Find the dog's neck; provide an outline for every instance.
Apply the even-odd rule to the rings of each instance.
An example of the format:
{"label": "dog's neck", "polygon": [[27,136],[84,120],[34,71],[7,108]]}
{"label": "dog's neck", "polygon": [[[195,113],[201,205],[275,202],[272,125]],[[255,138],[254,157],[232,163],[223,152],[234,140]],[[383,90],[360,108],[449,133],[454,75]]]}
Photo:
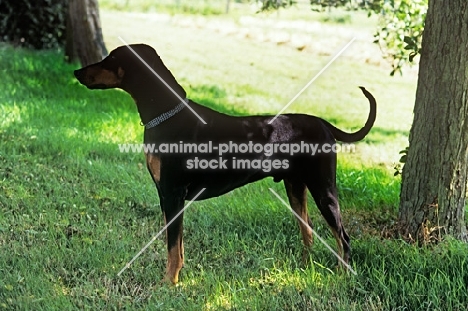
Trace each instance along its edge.
{"label": "dog's neck", "polygon": [[[166,71],[157,71],[163,82],[156,76],[152,73],[147,73],[144,77],[137,79],[129,79],[130,82],[127,82],[123,88],[127,92],[131,95],[135,102],[140,116],[141,122],[145,124],[165,113],[173,109],[186,98],[186,92],[177,82],[170,72],[165,67]],[[146,81],[150,81],[153,83],[138,83],[142,78]],[[147,89],[149,84],[152,89]]]}
{"label": "dog's neck", "polygon": [[172,110],[185,100],[185,92],[178,96],[172,94],[153,94],[153,96],[138,97],[132,96],[137,106],[141,121],[144,124],[146,124],[152,120]]}

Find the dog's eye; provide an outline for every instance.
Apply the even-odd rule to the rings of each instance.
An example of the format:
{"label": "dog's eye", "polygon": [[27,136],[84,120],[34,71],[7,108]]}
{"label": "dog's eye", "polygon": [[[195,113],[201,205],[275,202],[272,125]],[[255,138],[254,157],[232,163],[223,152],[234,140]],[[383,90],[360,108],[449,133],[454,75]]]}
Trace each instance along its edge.
{"label": "dog's eye", "polygon": [[117,62],[117,58],[115,56],[111,55],[110,55],[104,59],[102,63],[102,66],[105,68],[111,69],[114,68]]}

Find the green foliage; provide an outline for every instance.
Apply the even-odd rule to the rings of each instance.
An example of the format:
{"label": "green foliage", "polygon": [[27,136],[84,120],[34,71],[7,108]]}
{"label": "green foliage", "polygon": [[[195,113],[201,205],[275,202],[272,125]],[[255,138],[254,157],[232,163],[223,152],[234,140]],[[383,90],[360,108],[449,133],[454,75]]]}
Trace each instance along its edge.
{"label": "green foliage", "polygon": [[334,8],[343,7],[350,10],[363,9],[369,10],[367,9],[377,8],[381,6],[381,0],[368,0],[364,1],[342,0],[310,0],[312,10],[317,11],[322,11],[327,9]]}
{"label": "green foliage", "polygon": [[63,46],[65,41],[65,33],[67,13],[67,0],[2,0],[0,3],[0,41],[10,42],[16,45],[38,49],[49,49]]}
{"label": "green foliage", "polygon": [[[324,11],[336,7],[342,7],[352,10],[362,9],[369,12],[369,16],[374,13],[380,16],[378,29],[375,34],[375,43],[379,45],[385,58],[389,60],[392,66],[392,70],[390,74],[401,73],[404,65],[413,62],[414,58],[420,53],[422,36],[427,8],[428,0],[374,0],[362,1],[340,0],[310,0],[311,9],[315,11]],[[263,2],[262,10],[270,10],[291,6],[295,1],[285,1],[267,0]]]}
{"label": "green foliage", "polygon": [[398,162],[394,167],[395,173],[394,171],[394,176],[397,176],[402,174],[403,167],[406,162],[407,158],[408,151],[409,147],[406,147],[406,148],[400,151],[399,153],[401,156],[399,160],[399,164]]}
{"label": "green foliage", "polygon": [[428,0],[393,0],[389,1],[384,1],[383,7],[376,11],[380,15],[379,27],[375,35],[375,43],[379,44],[383,52],[385,58],[389,59],[392,65],[391,75],[401,71],[404,65],[413,61],[415,57],[420,51],[425,18],[427,10]]}
{"label": "green foliage", "polygon": [[261,11],[276,10],[281,8],[285,8],[295,4],[298,1],[292,0],[285,0],[287,1],[279,0],[266,0],[262,1]]}
{"label": "green foliage", "polygon": [[[382,4],[382,0],[367,0],[363,1],[345,0],[309,0],[312,11],[321,11],[328,10],[334,8],[343,7],[350,10],[362,9],[371,10],[375,10],[380,9]],[[297,3],[297,1],[291,0],[262,0],[262,6],[261,10],[272,10],[281,8],[285,8],[293,5]]]}

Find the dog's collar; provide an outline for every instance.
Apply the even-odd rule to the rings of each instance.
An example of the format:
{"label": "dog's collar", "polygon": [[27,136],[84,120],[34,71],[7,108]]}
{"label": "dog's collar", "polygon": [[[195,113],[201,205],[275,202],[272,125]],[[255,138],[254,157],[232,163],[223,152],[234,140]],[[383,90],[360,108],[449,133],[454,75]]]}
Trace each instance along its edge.
{"label": "dog's collar", "polygon": [[180,102],[177,106],[170,110],[162,114],[148,122],[149,123],[144,124],[145,128],[148,129],[152,128],[172,117],[179,112],[187,105],[189,101],[188,98],[185,98],[184,101]]}

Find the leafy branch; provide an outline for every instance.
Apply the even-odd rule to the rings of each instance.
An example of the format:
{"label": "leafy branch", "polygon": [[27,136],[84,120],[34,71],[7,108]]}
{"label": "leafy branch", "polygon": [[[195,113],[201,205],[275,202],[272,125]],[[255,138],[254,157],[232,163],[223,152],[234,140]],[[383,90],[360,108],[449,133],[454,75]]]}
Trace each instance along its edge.
{"label": "leafy branch", "polygon": [[[396,72],[402,73],[403,65],[413,62],[416,56],[420,54],[421,47],[422,35],[424,28],[424,23],[427,11],[428,0],[386,0],[379,11],[373,9],[373,12],[379,14],[379,26],[374,36],[376,40],[373,42],[379,45],[383,53],[384,58],[389,59],[392,65],[392,70],[390,74],[393,76]],[[372,14],[371,10],[368,15]]]}
{"label": "leafy branch", "polygon": [[[392,68],[390,75],[395,75],[398,71],[401,75],[404,65],[414,62],[416,56],[420,53],[423,29],[428,5],[428,0],[310,0],[311,11],[322,11],[336,7],[340,7],[350,10],[363,10],[367,11],[369,16],[376,13],[379,17],[378,27],[374,35],[375,39],[374,43],[379,44],[384,58],[390,61]],[[293,0],[262,0],[262,6],[261,11],[285,8],[293,5],[297,2]]]}

